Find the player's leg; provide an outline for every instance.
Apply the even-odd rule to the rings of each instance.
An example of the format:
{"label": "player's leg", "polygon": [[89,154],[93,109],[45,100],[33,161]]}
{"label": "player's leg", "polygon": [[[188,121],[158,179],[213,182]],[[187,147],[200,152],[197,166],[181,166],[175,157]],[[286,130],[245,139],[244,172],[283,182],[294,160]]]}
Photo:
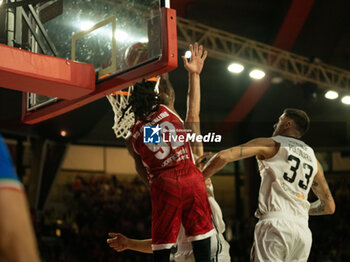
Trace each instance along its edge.
{"label": "player's leg", "polygon": [[170,258],[170,253],[171,249],[164,249],[162,250],[154,250],[153,253],[153,261],[156,262],[169,262]]}
{"label": "player's leg", "polygon": [[[229,244],[224,237],[223,234],[218,234],[217,237],[219,241],[219,248],[218,259],[214,261],[222,262],[231,261],[230,252],[229,253],[230,247],[230,245]],[[212,251],[213,253],[213,249],[212,247]]]}
{"label": "player's leg", "polygon": [[225,259],[224,256],[220,256],[223,250],[223,242],[221,238],[220,239],[220,235],[221,235],[223,239],[223,236],[219,233],[214,220],[213,219],[213,223],[215,228],[215,234],[210,237],[210,241],[211,251],[210,250],[211,261],[215,262],[222,261],[230,261],[230,259]]}
{"label": "player's leg", "polygon": [[179,182],[182,187],[182,200],[183,204],[182,221],[184,227],[188,238],[192,243],[194,255],[197,261],[210,261],[210,238],[215,232],[212,221],[210,207],[205,187],[204,178],[197,168],[193,166],[191,166],[184,168],[183,175],[179,177]]}
{"label": "player's leg", "polygon": [[211,261],[217,262],[218,261],[218,257],[220,252],[222,248],[221,242],[219,238],[218,237],[219,235],[218,230],[215,224],[215,220],[214,223],[213,222],[215,229],[215,234],[210,237],[210,241],[211,251],[210,250],[211,256]]}
{"label": "player's leg", "polygon": [[181,225],[180,230],[177,239],[177,249],[174,255],[174,258],[175,262],[195,262],[194,256],[193,255],[193,251],[192,247],[191,242],[189,242],[186,236],[184,227],[182,226]]}
{"label": "player's leg", "polygon": [[193,252],[195,259],[196,262],[210,262],[211,260],[211,250],[210,245],[211,247],[211,241],[209,236],[208,238],[200,240],[194,241],[192,241]]}
{"label": "player's leg", "polygon": [[297,223],[293,225],[293,231],[294,239],[291,252],[286,260],[286,262],[294,262],[292,261],[304,262],[308,261],[308,259],[310,252],[312,244],[312,235],[307,223],[303,224],[302,224]]}
{"label": "player's leg", "polygon": [[251,262],[284,262],[288,252],[288,243],[290,238],[290,234],[281,229],[275,219],[269,220],[263,220],[258,222],[255,228],[254,235],[254,242],[251,253]]}
{"label": "player's leg", "polygon": [[163,176],[153,180],[151,184],[152,204],[152,248],[155,262],[168,262],[170,259],[170,249],[176,244],[176,240],[180,229],[181,221],[181,198],[179,194],[179,190],[175,183],[177,183],[173,177],[169,176]]}

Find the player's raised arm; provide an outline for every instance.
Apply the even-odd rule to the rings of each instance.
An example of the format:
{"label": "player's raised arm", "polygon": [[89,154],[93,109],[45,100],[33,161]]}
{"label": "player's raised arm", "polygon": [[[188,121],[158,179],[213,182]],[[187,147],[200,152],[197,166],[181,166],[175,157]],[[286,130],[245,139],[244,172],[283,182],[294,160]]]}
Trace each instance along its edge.
{"label": "player's raised arm", "polygon": [[[197,42],[193,45],[190,45],[189,48],[191,52],[191,57],[188,61],[183,55],[184,67],[188,71],[189,77],[188,89],[187,102],[187,110],[185,122],[185,127],[192,130],[192,132],[197,134],[197,135],[201,134],[200,127],[200,74],[203,68],[204,62],[207,56],[207,51],[204,51],[202,45],[199,46]],[[196,142],[191,142],[191,147],[193,152],[196,157],[203,155],[203,146],[201,142]]]}
{"label": "player's raised arm", "polygon": [[148,239],[142,240],[132,239],[127,237],[122,234],[118,233],[109,233],[109,237],[111,237],[107,239],[107,242],[111,248],[118,252],[121,252],[125,250],[131,250],[140,252],[145,253],[152,253],[152,239]]}
{"label": "player's raised arm", "polygon": [[204,168],[202,172],[205,178],[210,177],[214,174],[221,170],[227,163],[243,159],[254,156],[257,156],[258,159],[266,159],[270,158],[276,154],[279,148],[280,144],[276,142],[270,138],[258,138],[249,141],[249,142],[221,151],[213,156],[208,163]]}
{"label": "player's raised arm", "polygon": [[313,181],[312,187],[311,187],[313,191],[318,198],[318,200],[310,204],[309,215],[322,215],[333,214],[335,211],[335,203],[327,182],[325,178],[324,173],[322,167],[318,161],[317,160],[318,171]]}

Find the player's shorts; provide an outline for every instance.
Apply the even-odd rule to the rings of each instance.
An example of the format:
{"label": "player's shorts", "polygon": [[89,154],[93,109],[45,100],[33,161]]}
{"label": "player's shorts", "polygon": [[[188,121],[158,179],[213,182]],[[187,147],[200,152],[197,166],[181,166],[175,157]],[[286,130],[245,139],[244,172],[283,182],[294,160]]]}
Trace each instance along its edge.
{"label": "player's shorts", "polygon": [[184,255],[177,257],[174,258],[174,261],[177,262],[195,262],[195,259],[192,251],[190,254]]}
{"label": "player's shorts", "polygon": [[270,212],[270,213],[263,215],[260,220],[256,225],[254,235],[254,243],[251,252],[251,262],[302,262],[307,261],[310,252],[312,241],[312,235],[308,225],[308,221],[305,219],[291,215],[287,215],[281,212]]}
{"label": "player's shorts", "polygon": [[231,260],[229,252],[230,246],[228,242],[225,239],[223,235],[224,234],[215,234],[217,235],[211,237],[211,261],[214,262],[230,262]]}
{"label": "player's shorts", "polygon": [[151,182],[152,208],[152,250],[168,249],[175,245],[181,223],[182,223],[189,241],[193,241],[205,239],[216,233],[212,225],[211,213],[203,176],[193,163],[185,164],[182,169],[169,169],[153,178]]}

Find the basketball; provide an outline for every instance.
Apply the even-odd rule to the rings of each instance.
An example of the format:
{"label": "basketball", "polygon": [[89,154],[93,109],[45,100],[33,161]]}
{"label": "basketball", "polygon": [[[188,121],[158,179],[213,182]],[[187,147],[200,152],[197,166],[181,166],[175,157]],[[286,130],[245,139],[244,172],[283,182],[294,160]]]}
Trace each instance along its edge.
{"label": "basketball", "polygon": [[148,47],[147,43],[145,43],[137,42],[128,47],[125,52],[124,59],[128,67],[132,67],[145,61],[148,59]]}

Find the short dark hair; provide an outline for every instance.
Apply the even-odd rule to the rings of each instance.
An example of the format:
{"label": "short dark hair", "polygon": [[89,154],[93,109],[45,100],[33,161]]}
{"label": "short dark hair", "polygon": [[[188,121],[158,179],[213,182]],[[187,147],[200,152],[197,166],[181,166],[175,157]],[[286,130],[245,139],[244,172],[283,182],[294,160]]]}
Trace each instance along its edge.
{"label": "short dark hair", "polygon": [[310,124],[310,120],[307,114],[303,110],[292,108],[287,108],[282,112],[286,115],[285,116],[293,120],[296,125],[296,129],[300,134],[300,136],[302,136],[308,131]]}

